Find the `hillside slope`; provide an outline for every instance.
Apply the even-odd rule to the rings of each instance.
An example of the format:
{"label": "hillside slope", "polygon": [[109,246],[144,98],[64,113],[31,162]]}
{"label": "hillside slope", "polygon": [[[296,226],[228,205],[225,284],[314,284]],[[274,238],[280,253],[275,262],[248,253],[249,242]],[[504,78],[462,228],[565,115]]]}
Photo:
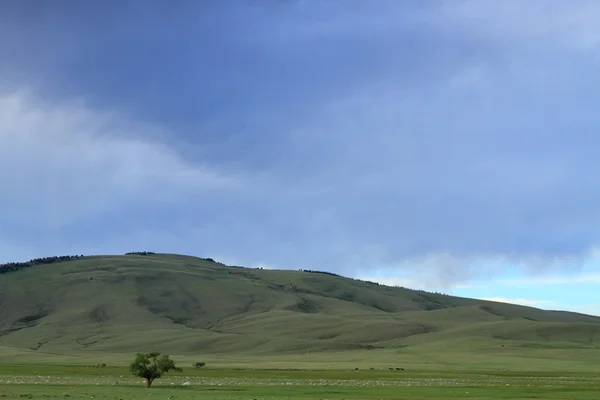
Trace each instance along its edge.
{"label": "hillside slope", "polygon": [[123,352],[142,351],[153,349],[181,354],[207,353],[220,354],[226,353],[262,355],[303,353],[333,350],[428,348],[434,349],[438,346],[489,346],[596,348],[600,337],[600,318],[575,313],[548,311],[527,307],[468,299],[386,286],[320,273],[263,270],[232,267],[198,258],[173,255],[127,255],[87,257],[0,274],[0,346],[46,352],[98,351]]}

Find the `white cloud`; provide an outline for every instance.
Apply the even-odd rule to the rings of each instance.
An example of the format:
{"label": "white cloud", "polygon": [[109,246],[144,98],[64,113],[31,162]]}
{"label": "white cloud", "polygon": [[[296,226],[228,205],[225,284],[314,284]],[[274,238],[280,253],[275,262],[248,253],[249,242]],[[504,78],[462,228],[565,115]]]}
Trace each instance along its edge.
{"label": "white cloud", "polygon": [[497,283],[508,286],[517,286],[540,285],[563,285],[583,283],[594,284],[600,284],[600,273],[585,273],[587,274],[575,275],[545,276],[541,276],[529,278],[497,280]]}
{"label": "white cloud", "polygon": [[[508,264],[503,257],[491,255],[472,256],[468,255],[455,255],[444,252],[433,253],[420,257],[412,257],[400,262],[379,269],[377,274],[363,275],[368,280],[391,286],[401,286],[414,289],[433,290],[444,290],[474,288],[477,284],[469,282],[476,278],[491,277],[506,268]],[[409,273],[410,278],[397,278],[398,271]]]}
{"label": "white cloud", "polygon": [[576,305],[564,303],[557,301],[520,298],[489,297],[488,297],[484,298],[481,298],[481,300],[506,303],[532,307],[548,310],[557,310],[575,312],[590,315],[600,315],[600,309],[597,304],[590,304]]}
{"label": "white cloud", "polygon": [[565,304],[557,302],[554,306],[540,306],[540,308],[556,310],[566,311],[579,313],[596,316],[600,316],[600,309],[597,304],[587,304],[579,305]]}
{"label": "white cloud", "polygon": [[26,91],[0,92],[0,185],[3,189],[0,195],[0,205],[5,209],[3,217],[21,222],[26,221],[47,222],[57,226],[84,215],[122,206],[127,202],[142,204],[181,199],[187,195],[206,193],[216,189],[232,189],[241,183],[234,178],[211,167],[184,160],[174,148],[162,143],[156,138],[164,133],[159,128],[115,114],[94,111],[81,102],[60,103],[45,101]]}
{"label": "white cloud", "polygon": [[[393,287],[401,287],[419,290],[441,290],[449,288],[448,285],[436,285],[437,282],[432,282],[431,280],[423,279],[412,279],[408,278],[386,277],[363,275],[357,278],[362,280],[379,283],[380,284]],[[472,288],[476,286],[464,283],[453,283],[450,288],[461,289]]]}
{"label": "white cloud", "polygon": [[589,304],[587,305],[586,305],[582,312],[592,315],[595,315],[600,316],[600,304]]}
{"label": "white cloud", "polygon": [[557,304],[553,301],[543,300],[538,300],[518,298],[514,299],[509,299],[501,297],[492,297],[488,298],[482,298],[481,300],[514,304],[528,306],[543,306],[547,307]]}
{"label": "white cloud", "polygon": [[464,0],[460,1],[452,0],[447,0],[442,7],[437,9],[437,15],[441,23],[456,23],[463,29],[467,27],[474,28],[479,34],[486,33],[500,40],[510,40],[514,43],[528,44],[534,41],[538,43],[540,39],[552,41],[554,45],[559,44],[582,50],[588,50],[596,48],[600,42],[600,3],[593,0],[575,0],[571,1],[553,0],[533,0],[529,1],[513,0],[494,1]]}

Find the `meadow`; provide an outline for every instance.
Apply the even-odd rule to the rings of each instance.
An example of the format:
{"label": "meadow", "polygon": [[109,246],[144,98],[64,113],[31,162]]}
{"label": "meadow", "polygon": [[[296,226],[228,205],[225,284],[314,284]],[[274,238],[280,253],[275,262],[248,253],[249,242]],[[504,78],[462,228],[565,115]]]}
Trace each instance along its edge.
{"label": "meadow", "polygon": [[[600,379],[594,353],[583,361],[575,356],[551,359],[544,357],[544,353],[525,353],[532,358],[502,357],[488,357],[489,367],[482,366],[468,355],[448,352],[439,356],[455,357],[456,364],[417,364],[405,363],[403,367],[392,367],[393,357],[372,358],[351,369],[347,361],[356,355],[351,352],[333,354],[314,354],[310,360],[295,356],[239,359],[225,357],[209,359],[206,367],[196,369],[192,367],[192,357],[175,357],[183,371],[168,374],[156,381],[148,390],[142,379],[129,374],[126,361],[129,355],[105,355],[105,359],[116,359],[119,365],[75,364],[59,355],[47,355],[39,359],[48,362],[44,364],[35,363],[35,357],[25,358],[29,363],[0,363],[0,399],[42,399],[57,398],[73,400],[78,399],[159,399],[174,400],[197,399],[410,399],[418,400],[443,399],[600,399]],[[87,361],[102,355],[97,353],[93,358],[88,355],[80,355]],[[491,368],[501,364],[508,368]],[[553,350],[545,350],[549,357]]]}
{"label": "meadow", "polygon": [[4,399],[46,399],[50,398],[73,399],[161,399],[174,400],[197,399],[410,399],[418,400],[437,399],[598,399],[600,391],[600,377],[590,373],[544,373],[501,371],[457,371],[439,370],[417,371],[361,370],[288,370],[246,369],[216,369],[194,370],[190,368],[180,373],[170,374],[157,381],[152,388],[147,389],[141,379],[129,376],[126,367],[93,368],[84,366],[14,365],[2,365],[0,369],[0,397]]}

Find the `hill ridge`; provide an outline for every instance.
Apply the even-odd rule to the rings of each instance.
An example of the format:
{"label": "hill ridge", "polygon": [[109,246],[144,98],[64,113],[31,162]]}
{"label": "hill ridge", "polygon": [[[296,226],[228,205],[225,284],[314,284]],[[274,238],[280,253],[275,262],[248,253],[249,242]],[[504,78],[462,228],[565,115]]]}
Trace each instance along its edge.
{"label": "hill ridge", "polygon": [[429,353],[442,346],[453,346],[471,351],[488,351],[495,348],[534,349],[575,347],[595,349],[600,337],[600,318],[577,313],[541,310],[536,308],[467,298],[385,285],[314,270],[275,270],[229,266],[209,258],[144,252],[123,255],[74,257],[50,261],[52,268],[30,268],[38,263],[4,274],[0,280],[0,347],[59,353],[99,351],[120,352],[155,350],[190,354],[200,351],[204,353],[265,355],[368,351]]}
{"label": "hill ridge", "polygon": [[[117,254],[109,255],[85,255],[80,255],[50,256],[36,258],[21,262],[9,262],[0,264],[0,274],[12,272],[16,272],[24,268],[27,268],[52,264],[85,258],[102,257],[117,257],[122,256]],[[415,291],[449,296],[448,294],[420,289],[413,289],[397,285],[386,285],[378,282],[357,278],[345,276],[337,273],[322,270],[304,269],[297,270],[301,272],[330,275],[337,277],[365,282],[381,286],[409,289]],[[254,268],[236,265],[229,265],[209,257],[203,257],[188,255],[176,255],[178,256],[195,258],[221,265],[226,267],[252,269],[263,269],[259,267]],[[147,251],[137,251],[135,252],[127,252],[122,255],[127,256],[136,255],[141,256],[168,256],[174,254],[166,253],[158,253]],[[292,271],[294,270],[276,269],[267,269],[269,270]]]}

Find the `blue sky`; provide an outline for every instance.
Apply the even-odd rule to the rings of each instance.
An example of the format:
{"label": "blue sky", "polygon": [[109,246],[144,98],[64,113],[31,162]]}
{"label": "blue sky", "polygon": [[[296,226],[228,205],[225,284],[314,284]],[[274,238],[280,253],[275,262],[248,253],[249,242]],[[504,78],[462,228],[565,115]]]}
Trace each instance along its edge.
{"label": "blue sky", "polygon": [[521,0],[375,1],[354,0],[108,1],[104,2],[0,0],[0,224],[0,256],[5,262],[59,254],[113,254],[142,250],[199,255],[248,266],[320,269],[355,277],[461,295],[595,313],[600,273],[600,193],[599,162],[600,94],[600,4],[596,1]]}

